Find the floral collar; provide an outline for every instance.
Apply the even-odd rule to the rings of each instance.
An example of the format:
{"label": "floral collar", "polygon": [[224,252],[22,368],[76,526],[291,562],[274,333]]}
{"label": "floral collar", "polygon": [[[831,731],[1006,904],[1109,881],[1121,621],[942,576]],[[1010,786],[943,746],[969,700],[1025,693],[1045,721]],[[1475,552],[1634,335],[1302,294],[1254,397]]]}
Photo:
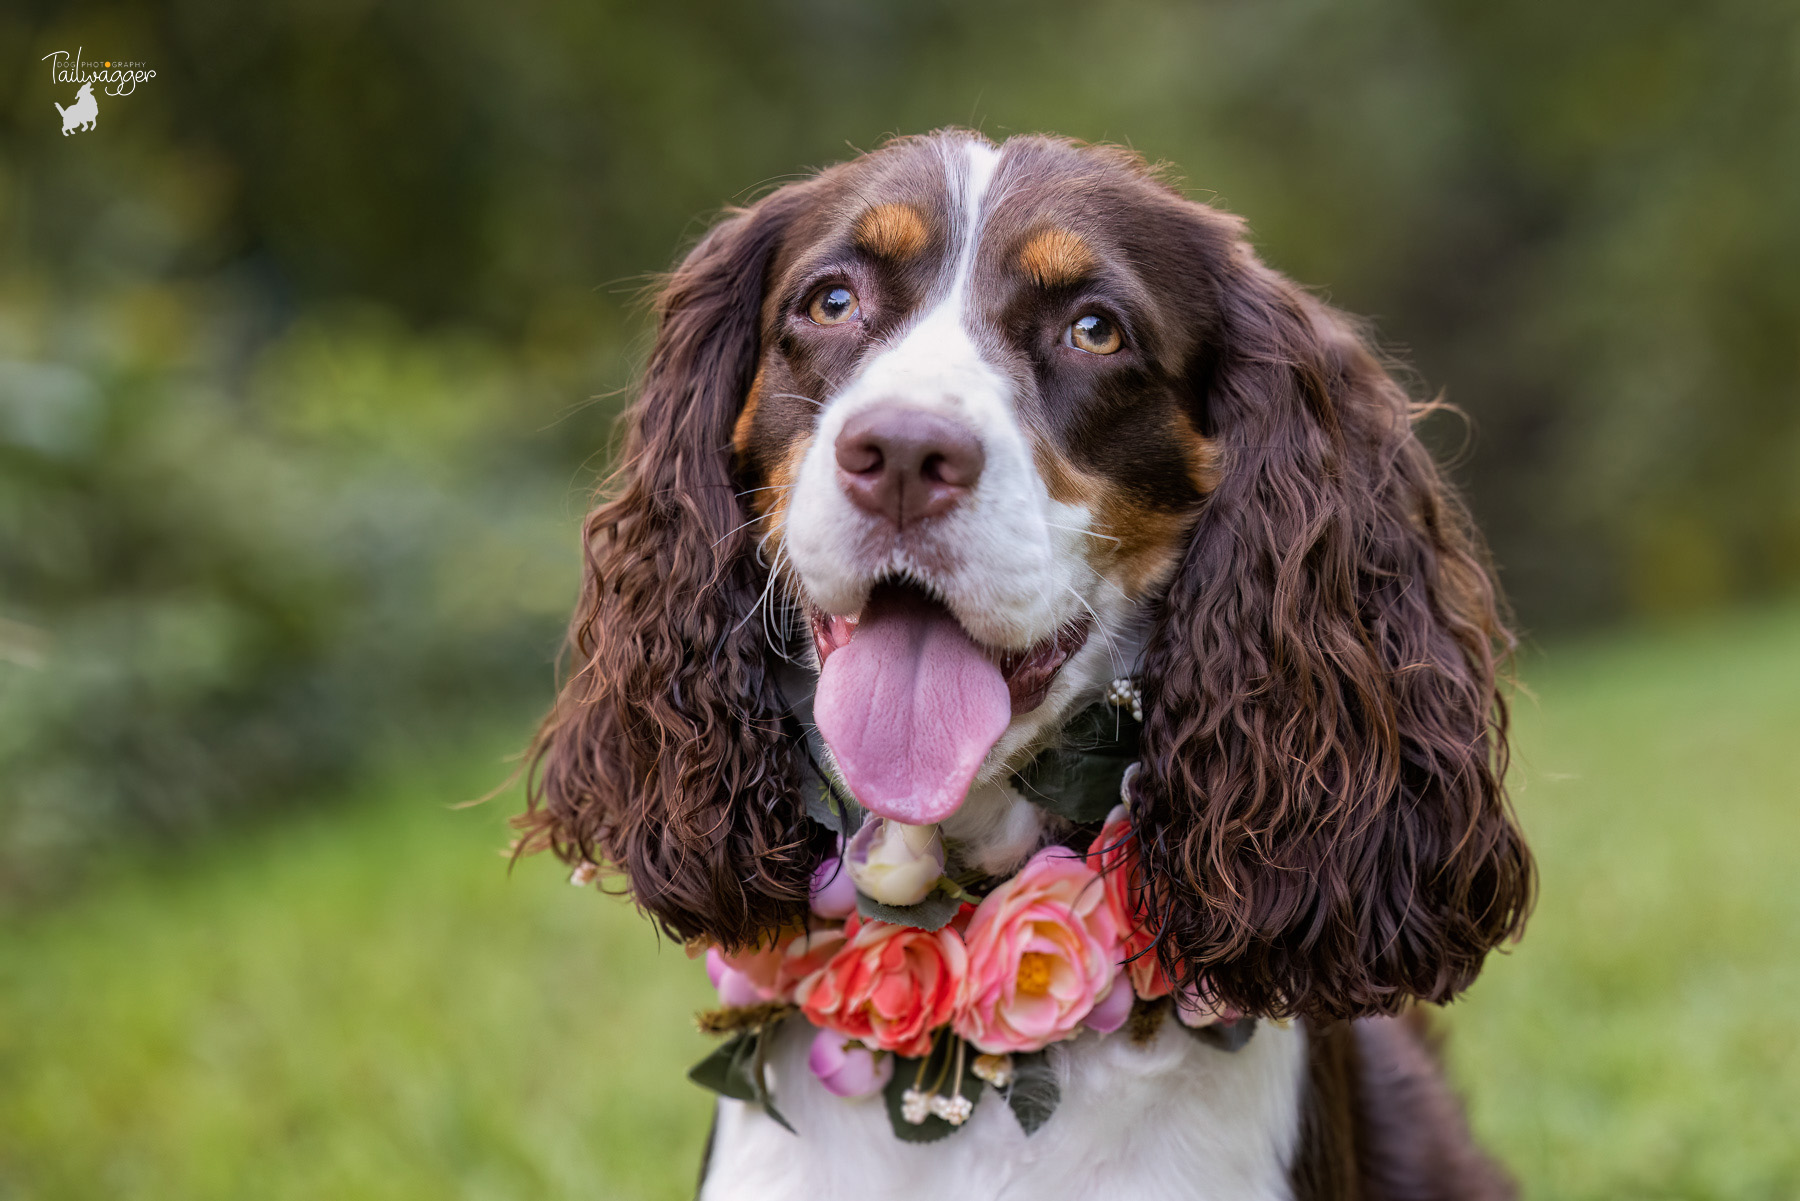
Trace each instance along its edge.
{"label": "floral collar", "polygon": [[826,860],[815,873],[810,919],[749,953],[704,952],[721,1007],[699,1015],[702,1030],[731,1037],[690,1072],[691,1079],[724,1095],[757,1104],[791,1130],[770,1097],[764,1066],[768,1037],[779,1022],[798,1013],[817,1029],[808,1062],[824,1087],[850,1103],[882,1095],[895,1133],[905,1141],[935,1141],[965,1124],[988,1084],[999,1092],[1028,1135],[1047,1122],[1061,1095],[1045,1049],[1074,1038],[1124,1036],[1147,1042],[1171,1010],[1184,1028],[1220,1049],[1236,1051],[1253,1032],[1254,1022],[1210,1006],[1197,987],[1174,988],[1156,961],[1153,936],[1135,902],[1142,871],[1125,803],[1142,712],[1131,681],[1116,681],[1108,700],[1071,721],[1061,749],[1045,753],[1013,778],[1021,794],[1077,824],[1102,823],[1086,850],[1054,845],[1037,852],[1014,876],[996,883],[946,876],[942,841],[934,827],[908,827],[865,814],[823,780],[808,813],[841,836],[841,855]]}

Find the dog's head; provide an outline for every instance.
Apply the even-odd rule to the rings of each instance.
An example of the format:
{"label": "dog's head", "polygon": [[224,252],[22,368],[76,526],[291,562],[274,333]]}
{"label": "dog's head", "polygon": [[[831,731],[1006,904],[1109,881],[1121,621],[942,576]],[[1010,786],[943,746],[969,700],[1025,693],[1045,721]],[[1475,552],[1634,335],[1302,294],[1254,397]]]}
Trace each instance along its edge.
{"label": "dog's head", "polygon": [[813,708],[834,768],[867,807],[904,822],[940,822],[1044,745],[1116,675],[1137,675],[1144,697],[1143,760],[1132,786],[1148,904],[1167,969],[1248,1013],[1338,1016],[1392,1010],[1412,997],[1445,1000],[1472,980],[1488,950],[1517,930],[1529,901],[1532,868],[1501,791],[1506,710],[1495,689],[1496,654],[1506,638],[1473,533],[1411,429],[1413,409],[1350,322],[1257,261],[1235,219],[1180,197],[1128,153],[1025,137],[998,147],[967,133],[898,141],[732,213],[690,254],[660,295],[659,330],[612,495],[587,520],[587,581],[571,635],[576,667],[542,733],[525,843],[622,868],[639,902],[676,935],[746,945],[805,912],[811,870],[829,845],[798,797],[806,744],[773,678],[784,657],[820,670]]}

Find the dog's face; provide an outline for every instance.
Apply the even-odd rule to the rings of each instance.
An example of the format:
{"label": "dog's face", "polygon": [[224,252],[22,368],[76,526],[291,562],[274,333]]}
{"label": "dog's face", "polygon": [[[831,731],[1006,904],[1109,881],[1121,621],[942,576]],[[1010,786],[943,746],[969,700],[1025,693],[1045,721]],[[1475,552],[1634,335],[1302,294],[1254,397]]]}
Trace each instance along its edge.
{"label": "dog's face", "polygon": [[817,716],[839,767],[864,803],[887,816],[919,823],[947,818],[977,778],[992,778],[1136,661],[1147,602],[1167,581],[1216,469],[1214,445],[1198,431],[1192,381],[1218,301],[1194,257],[1226,258],[1231,245],[1229,225],[1201,226],[1168,192],[1116,158],[1049,141],[1014,141],[1002,149],[966,136],[903,143],[821,177],[775,252],[760,313],[762,349],[732,440],[777,583],[803,608],[825,676]]}
{"label": "dog's face", "polygon": [[526,844],[612,862],[669,931],[742,946],[804,913],[811,869],[832,844],[801,804],[805,739],[773,679],[798,649],[819,669],[813,712],[837,770],[866,806],[908,823],[951,819],[967,794],[1031,754],[1115,675],[1139,676],[1145,712],[1132,815],[1164,967],[1250,1014],[1389,1012],[1411,997],[1446,999],[1472,980],[1487,950],[1519,928],[1531,891],[1530,862],[1503,800],[1505,710],[1495,691],[1495,659],[1505,635],[1476,541],[1411,428],[1412,406],[1347,320],[1256,261],[1235,219],[1182,198],[1126,153],[1042,137],[988,142],[957,132],[905,140],[776,192],[716,226],[671,278],[659,301],[659,331],[614,492],[587,520],[588,575],[570,639],[578,666],[541,734]]}

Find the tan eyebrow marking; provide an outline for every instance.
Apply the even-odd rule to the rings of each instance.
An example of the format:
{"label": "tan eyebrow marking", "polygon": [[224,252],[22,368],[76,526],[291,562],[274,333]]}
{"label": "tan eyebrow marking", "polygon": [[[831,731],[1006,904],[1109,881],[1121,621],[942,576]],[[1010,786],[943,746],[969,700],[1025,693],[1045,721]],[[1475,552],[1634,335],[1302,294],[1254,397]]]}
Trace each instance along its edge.
{"label": "tan eyebrow marking", "polygon": [[1050,287],[1066,285],[1079,281],[1096,267],[1095,255],[1079,235],[1065,229],[1051,228],[1036,234],[1026,242],[1019,254],[1019,263],[1022,270],[1040,286]]}
{"label": "tan eyebrow marking", "polygon": [[876,205],[865,212],[858,220],[855,231],[858,244],[878,257],[893,260],[908,259],[923,249],[929,239],[929,230],[923,217],[916,208],[908,204],[895,202]]}

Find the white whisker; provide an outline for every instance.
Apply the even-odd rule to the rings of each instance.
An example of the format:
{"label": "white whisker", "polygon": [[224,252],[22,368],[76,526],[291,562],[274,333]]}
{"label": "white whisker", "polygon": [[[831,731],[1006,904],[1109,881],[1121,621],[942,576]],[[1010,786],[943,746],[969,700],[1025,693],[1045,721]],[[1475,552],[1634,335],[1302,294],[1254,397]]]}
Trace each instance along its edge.
{"label": "white whisker", "polygon": [[1065,585],[1066,589],[1088,613],[1092,618],[1094,627],[1100,634],[1107,648],[1109,663],[1114,674],[1120,674],[1122,658],[1115,641],[1098,614],[1072,585]]}
{"label": "white whisker", "polygon": [[729,531],[711,545],[714,550],[726,540],[747,527],[754,524],[761,519],[760,515],[751,517],[750,519]]}
{"label": "white whisker", "polygon": [[1118,544],[1122,544],[1122,539],[1116,537],[1092,531],[1051,522],[1044,522],[1049,527],[1078,533],[1090,537],[1108,540]]}

